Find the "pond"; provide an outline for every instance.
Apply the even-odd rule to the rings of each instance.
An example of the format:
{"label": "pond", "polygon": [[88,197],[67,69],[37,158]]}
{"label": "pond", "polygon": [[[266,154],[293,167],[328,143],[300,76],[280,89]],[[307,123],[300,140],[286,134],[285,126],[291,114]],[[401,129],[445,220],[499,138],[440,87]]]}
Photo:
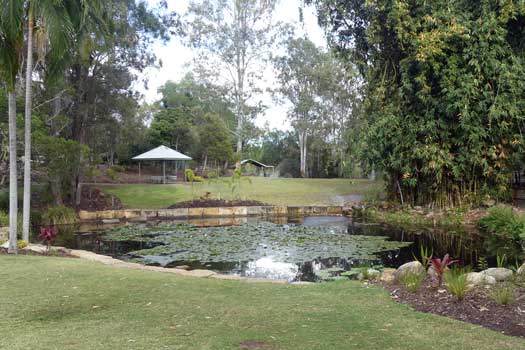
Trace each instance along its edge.
{"label": "pond", "polygon": [[292,281],[316,281],[335,278],[342,274],[348,276],[358,274],[359,268],[376,266],[397,267],[420,256],[420,247],[428,248],[436,257],[449,253],[466,265],[477,266],[480,256],[493,263],[497,254],[505,254],[510,261],[516,257],[520,257],[523,252],[519,242],[507,241],[494,237],[483,238],[476,231],[460,228],[444,232],[433,228],[409,229],[394,228],[371,222],[355,221],[346,217],[336,216],[321,217],[281,218],[273,220],[258,218],[183,220],[96,226],[92,225],[60,229],[61,233],[56,244],[71,248],[88,250],[125,260],[150,265],[191,269],[209,269],[221,273],[260,278],[285,279]]}

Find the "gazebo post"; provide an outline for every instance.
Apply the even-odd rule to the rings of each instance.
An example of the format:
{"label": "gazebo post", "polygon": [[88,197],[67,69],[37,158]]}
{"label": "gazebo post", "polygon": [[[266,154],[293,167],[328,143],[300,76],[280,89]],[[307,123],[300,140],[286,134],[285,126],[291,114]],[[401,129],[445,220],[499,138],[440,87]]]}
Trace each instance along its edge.
{"label": "gazebo post", "polygon": [[166,184],[166,180],[165,165],[165,161],[164,159],[162,164],[163,164],[162,168],[163,166],[163,184]]}
{"label": "gazebo post", "polygon": [[186,161],[183,161],[183,174],[184,182],[186,182],[187,181],[186,176]]}
{"label": "gazebo post", "polygon": [[142,183],[141,176],[141,163],[140,160],[138,165],[139,177],[139,183]]}

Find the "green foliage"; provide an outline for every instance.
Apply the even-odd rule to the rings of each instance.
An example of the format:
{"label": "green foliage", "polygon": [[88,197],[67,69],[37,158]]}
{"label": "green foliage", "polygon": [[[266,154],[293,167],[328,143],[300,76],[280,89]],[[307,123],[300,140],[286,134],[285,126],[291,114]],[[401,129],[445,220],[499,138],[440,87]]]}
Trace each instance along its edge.
{"label": "green foliage", "polygon": [[71,208],[64,206],[56,206],[47,208],[45,212],[42,215],[42,223],[45,225],[50,225],[71,224],[77,222],[77,216],[75,211]]}
{"label": "green foliage", "polygon": [[114,165],[110,168],[113,170],[118,173],[122,173],[125,172],[125,167],[121,165]]}
{"label": "green foliage", "polygon": [[521,238],[525,239],[525,215],[516,213],[511,206],[498,205],[488,209],[488,214],[479,220],[478,225],[480,229],[488,233],[500,235],[515,238]]}
{"label": "green foliage", "polygon": [[100,170],[95,166],[89,166],[85,172],[86,177],[90,178],[88,179],[93,179],[100,176],[101,174]]}
{"label": "green foliage", "polygon": [[193,178],[193,182],[204,182],[204,178],[200,176],[194,176]]}
{"label": "green foliage", "polygon": [[412,293],[416,293],[418,291],[426,277],[426,273],[424,272],[420,272],[422,273],[407,273],[400,276],[399,280],[405,287],[408,291]]}
{"label": "green foliage", "polygon": [[9,217],[8,213],[5,212],[0,210],[0,226],[8,226],[9,224]]}
{"label": "green foliage", "polygon": [[485,257],[484,256],[480,256],[478,259],[478,269],[481,271],[488,269],[489,267],[488,263]]}
{"label": "green foliage", "polygon": [[381,198],[384,191],[384,189],[379,186],[374,186],[376,187],[371,187],[367,189],[363,196],[363,202],[370,205],[376,205],[380,202],[382,198]]}
{"label": "green foliage", "polygon": [[108,168],[106,172],[107,176],[109,176],[111,180],[116,181],[118,180],[119,176],[118,172],[113,169],[114,168]]}
{"label": "green foliage", "polygon": [[501,2],[462,0],[451,2],[447,0],[423,1],[353,1],[309,0],[317,5],[320,23],[326,27],[331,42],[345,59],[357,65],[364,79],[362,114],[363,132],[360,138],[361,153],[368,170],[374,169],[383,172],[389,196],[405,203],[443,207],[460,205],[485,193],[496,199],[509,197],[511,172],[523,164],[525,140],[522,123],[525,106],[525,59],[523,44],[525,9],[522,2],[510,1]]}
{"label": "green foliage", "polygon": [[231,194],[233,198],[239,198],[241,192],[241,188],[242,182],[247,182],[251,185],[252,181],[249,177],[245,177],[242,175],[242,171],[241,169],[237,169],[233,172],[232,176],[225,180],[224,181],[228,186],[230,190]]}
{"label": "green foliage", "polygon": [[420,253],[419,256],[420,256],[419,259],[414,255],[414,259],[419,262],[425,267],[429,266],[430,260],[431,260],[433,255],[433,251],[428,249],[429,248],[422,245],[420,245],[419,248]]}
{"label": "green foliage", "polygon": [[493,300],[500,305],[510,305],[516,302],[516,295],[514,287],[509,284],[504,284],[506,285],[497,286],[491,291],[490,295]]}
{"label": "green foliage", "polygon": [[17,248],[19,249],[23,249],[27,247],[28,246],[28,242],[24,240],[17,240]]}
{"label": "green foliage", "polygon": [[444,274],[444,279],[446,283],[446,287],[458,300],[462,300],[465,296],[469,289],[467,281],[467,276],[466,274],[470,271],[460,268],[454,268],[447,270]]}
{"label": "green foliage", "polygon": [[361,208],[354,208],[352,211],[352,217],[362,219],[373,220],[378,218],[378,212],[376,208],[372,207],[365,207]]}
{"label": "green foliage", "polygon": [[506,254],[501,255],[498,253],[496,257],[497,265],[498,268],[502,268],[505,267],[507,261],[507,257]]}

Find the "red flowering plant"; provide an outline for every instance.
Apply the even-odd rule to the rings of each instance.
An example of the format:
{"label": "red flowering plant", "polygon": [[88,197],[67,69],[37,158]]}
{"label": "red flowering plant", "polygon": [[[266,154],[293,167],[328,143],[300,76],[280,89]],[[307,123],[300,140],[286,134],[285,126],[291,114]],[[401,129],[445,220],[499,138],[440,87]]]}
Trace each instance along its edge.
{"label": "red flowering plant", "polygon": [[56,238],[58,234],[58,229],[57,231],[55,227],[49,226],[51,227],[43,227],[40,229],[40,233],[38,237],[41,241],[45,242],[47,246],[47,254],[49,254],[51,244]]}
{"label": "red flowering plant", "polygon": [[431,270],[435,273],[435,277],[437,278],[437,285],[438,287],[442,285],[443,277],[444,274],[448,268],[450,266],[455,263],[459,261],[460,260],[454,260],[450,258],[449,254],[447,254],[441,259],[437,258],[433,258],[428,262],[428,266],[429,264]]}

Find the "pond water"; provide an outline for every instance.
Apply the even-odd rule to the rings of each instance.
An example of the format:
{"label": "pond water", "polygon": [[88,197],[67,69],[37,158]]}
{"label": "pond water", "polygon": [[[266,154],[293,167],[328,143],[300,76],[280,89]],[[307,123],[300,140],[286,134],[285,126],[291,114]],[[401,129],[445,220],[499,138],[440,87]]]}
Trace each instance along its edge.
{"label": "pond water", "polygon": [[498,237],[482,237],[476,231],[460,228],[446,232],[432,228],[410,229],[393,228],[376,223],[357,221],[341,216],[321,217],[281,218],[273,220],[256,218],[215,219],[162,221],[113,225],[82,225],[78,227],[61,227],[59,237],[55,244],[71,248],[88,250],[125,260],[166,267],[184,267],[188,269],[204,268],[223,273],[250,277],[304,281],[317,281],[332,278],[336,276],[357,274],[360,268],[374,266],[397,267],[420,256],[420,246],[427,247],[436,257],[448,253],[466,265],[477,266],[479,258],[483,257],[493,264],[497,254],[505,254],[510,261],[524,254],[519,242],[506,241]]}

